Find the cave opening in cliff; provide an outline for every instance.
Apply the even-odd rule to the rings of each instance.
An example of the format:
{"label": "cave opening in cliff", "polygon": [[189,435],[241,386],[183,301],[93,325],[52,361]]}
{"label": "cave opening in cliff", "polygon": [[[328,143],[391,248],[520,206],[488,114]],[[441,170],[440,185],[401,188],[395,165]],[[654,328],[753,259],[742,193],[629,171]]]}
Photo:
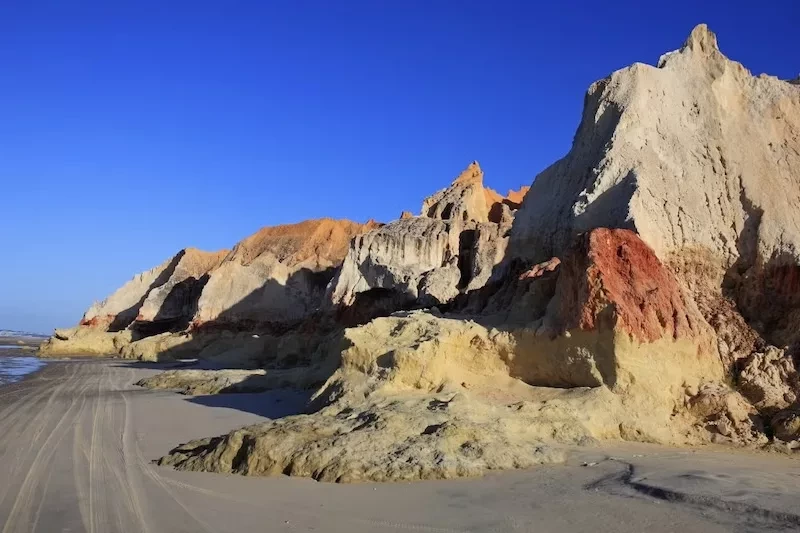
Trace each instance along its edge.
{"label": "cave opening in cliff", "polygon": [[472,276],[474,256],[474,246],[476,238],[476,230],[463,230],[459,236],[459,243],[458,266],[460,273],[460,278],[457,287],[461,290],[468,285]]}

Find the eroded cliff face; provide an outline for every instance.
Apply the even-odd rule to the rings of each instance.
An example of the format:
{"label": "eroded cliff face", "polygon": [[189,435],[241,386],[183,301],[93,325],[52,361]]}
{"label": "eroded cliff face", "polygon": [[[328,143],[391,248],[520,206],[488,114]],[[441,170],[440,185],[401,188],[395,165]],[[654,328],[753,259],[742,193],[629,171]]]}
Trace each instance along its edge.
{"label": "eroded cliff face", "polygon": [[483,172],[477,162],[472,162],[448,187],[423,200],[421,215],[417,217],[405,215],[398,220],[360,236],[352,242],[342,268],[329,287],[329,300],[332,305],[343,307],[358,305],[359,299],[372,301],[376,297],[392,300],[397,308],[412,306],[430,306],[446,304],[462,293],[480,288],[490,279],[494,268],[504,258],[508,232],[515,212],[528,188],[510,192],[507,198],[483,186]]}
{"label": "eroded cliff face", "polygon": [[205,333],[204,329],[260,330],[274,325],[279,329],[288,327],[312,315],[321,305],[326,286],[342,261],[353,236],[379,225],[373,222],[361,224],[345,220],[320,219],[293,224],[265,228],[240,242],[231,251],[207,252],[188,248],[156,268],[138,275],[105,300],[92,306],[76,328],[59,330],[39,351],[44,355],[116,354],[127,358],[148,359],[183,357],[198,353],[216,337]]}
{"label": "eroded cliff face", "polygon": [[671,251],[688,247],[704,247],[730,265],[741,258],[796,264],[800,258],[800,188],[796,169],[800,164],[800,97],[797,86],[767,75],[755,77],[740,64],[725,57],[718,48],[716,37],[705,25],[699,25],[679,50],[662,56],[657,67],[637,63],[593,84],[587,92],[582,120],[569,154],[536,177],[513,230],[514,252],[534,258],[559,255],[575,233],[596,227],[631,228],[664,259]]}
{"label": "eroded cliff face", "polygon": [[195,327],[207,324],[234,326],[297,322],[309,316],[321,306],[326,287],[343,260],[353,237],[379,226],[376,222],[361,224],[345,220],[319,219],[293,224],[265,228],[236,245],[221,265],[210,277],[200,297],[193,320]]}
{"label": "eroded cliff face", "polygon": [[[132,328],[109,334],[107,324],[139,301],[147,302],[151,284],[172,276],[179,263],[168,262],[133,282],[93,314],[105,335],[104,346],[125,345],[121,353],[142,357],[185,348],[230,366],[258,366],[258,372],[171,372],[144,385],[219,392],[292,386],[314,390],[307,413],[180,445],[160,462],[183,469],[265,475],[282,473],[332,481],[391,480],[463,476],[563,460],[562,446],[617,439],[675,444],[719,443],[760,446],[775,438],[800,445],[800,381],[797,364],[800,346],[800,86],[766,76],[756,77],[720,53],[714,34],[700,24],[679,50],[662,56],[656,67],[636,64],[590,86],[582,119],[570,153],[535,178],[532,187],[502,196],[484,186],[482,169],[474,162],[447,187],[424,200],[419,217],[406,212],[390,224],[338,227],[309,223],[297,238],[297,226],[264,230],[239,245],[210,270],[193,317],[196,330],[131,340]],[[298,323],[291,331],[252,336],[247,328],[278,319]],[[245,332],[211,337],[209,324],[244,325]]]}

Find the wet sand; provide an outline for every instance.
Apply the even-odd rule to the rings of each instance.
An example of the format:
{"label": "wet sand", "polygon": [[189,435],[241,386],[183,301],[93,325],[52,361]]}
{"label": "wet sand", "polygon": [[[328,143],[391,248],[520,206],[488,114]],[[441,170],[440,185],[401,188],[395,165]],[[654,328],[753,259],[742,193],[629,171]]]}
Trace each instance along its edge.
{"label": "wet sand", "polygon": [[230,395],[231,402],[215,397],[213,407],[174,393],[139,389],[131,384],[159,370],[117,361],[55,361],[23,381],[0,388],[0,532],[154,532],[328,531],[337,532],[427,531],[432,532],[661,531],[800,531],[800,513],[795,506],[800,494],[799,461],[784,456],[704,449],[695,451],[643,445],[581,450],[566,465],[495,474],[479,479],[387,484],[334,485],[293,478],[254,478],[174,471],[151,463],[179,443],[265,420],[263,404],[271,395]]}

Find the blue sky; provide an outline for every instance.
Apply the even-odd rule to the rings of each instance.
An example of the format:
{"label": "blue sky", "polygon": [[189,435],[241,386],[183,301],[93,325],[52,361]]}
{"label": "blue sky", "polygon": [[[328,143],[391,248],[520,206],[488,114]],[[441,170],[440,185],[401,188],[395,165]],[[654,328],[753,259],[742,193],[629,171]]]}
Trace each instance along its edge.
{"label": "blue sky", "polygon": [[567,152],[580,116],[584,92],[590,83],[636,61],[654,64],[661,53],[678,48],[695,24],[706,21],[717,34],[723,51],[755,72],[793,78],[800,70],[800,8],[797,1],[747,2],[692,2],[675,0],[657,7],[646,2],[422,1],[338,1],[48,2],[11,0],[0,5],[0,327],[43,331],[75,323],[92,300],[100,299],[140,271],[153,267],[184,246],[223,249],[263,226],[323,216],[389,221],[407,209],[417,212],[423,197],[444,186],[474,158],[482,163],[488,184],[502,191],[529,183],[538,172]]}

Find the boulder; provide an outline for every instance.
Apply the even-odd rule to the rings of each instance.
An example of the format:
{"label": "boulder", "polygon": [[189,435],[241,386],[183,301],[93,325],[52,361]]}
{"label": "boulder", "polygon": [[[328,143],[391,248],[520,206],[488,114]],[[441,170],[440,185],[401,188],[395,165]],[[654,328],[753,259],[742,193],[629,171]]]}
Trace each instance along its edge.
{"label": "boulder", "polygon": [[116,332],[109,332],[97,327],[78,326],[73,328],[56,330],[54,335],[45,341],[39,346],[38,353],[39,357],[84,356],[111,356],[119,354],[120,349],[132,341],[132,333],[129,329]]}
{"label": "boulder", "polygon": [[329,297],[332,303],[347,306],[355,304],[358,294],[377,289],[399,293],[414,301],[419,294],[418,289],[422,276],[432,270],[447,266],[457,254],[457,236],[454,243],[448,225],[440,220],[423,217],[407,219],[401,219],[356,237],[352,242],[340,271],[334,278],[329,289]]}
{"label": "boulder", "polygon": [[690,413],[697,417],[700,421],[711,434],[713,442],[737,444],[764,444],[768,441],[764,433],[763,423],[756,410],[746,400],[741,394],[721,384],[708,383],[702,386],[696,394],[687,401]]}
{"label": "boulder", "polygon": [[785,349],[769,346],[762,351],[754,352],[741,363],[742,370],[739,375],[738,387],[742,394],[762,413],[770,414],[790,406],[795,403],[800,395],[800,376],[797,371],[793,357]]}
{"label": "boulder", "polygon": [[800,440],[800,409],[797,405],[784,409],[776,413],[771,420],[771,428],[776,439],[786,442],[792,442]]}

